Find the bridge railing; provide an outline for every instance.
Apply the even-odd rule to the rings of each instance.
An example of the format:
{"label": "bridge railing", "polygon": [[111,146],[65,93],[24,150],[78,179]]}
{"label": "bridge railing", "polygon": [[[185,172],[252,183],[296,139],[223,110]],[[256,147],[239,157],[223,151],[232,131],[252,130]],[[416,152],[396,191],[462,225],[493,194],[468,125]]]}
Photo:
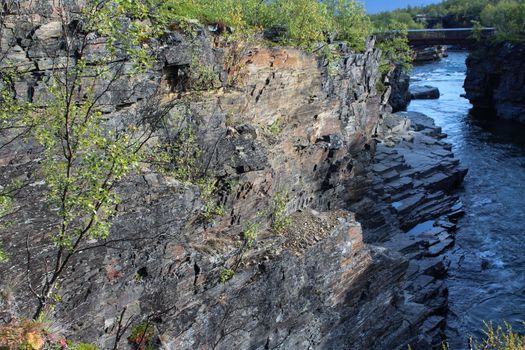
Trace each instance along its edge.
{"label": "bridge railing", "polygon": [[[410,45],[415,46],[420,46],[445,45],[449,44],[458,45],[470,45],[475,43],[474,34],[476,31],[483,38],[488,38],[494,36],[496,33],[496,28],[485,27],[480,29],[468,28],[455,28],[433,29],[411,29],[407,31],[407,35]],[[401,31],[392,30],[376,34],[378,41],[385,40],[390,36],[400,32]]]}

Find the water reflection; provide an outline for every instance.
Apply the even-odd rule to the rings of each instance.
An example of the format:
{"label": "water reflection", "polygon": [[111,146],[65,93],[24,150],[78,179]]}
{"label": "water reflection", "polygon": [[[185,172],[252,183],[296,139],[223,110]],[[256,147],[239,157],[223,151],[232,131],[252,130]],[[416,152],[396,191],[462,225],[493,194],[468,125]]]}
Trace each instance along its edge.
{"label": "water reflection", "polygon": [[461,193],[467,214],[460,224],[456,238],[456,246],[450,255],[452,265],[448,275],[450,311],[447,331],[452,349],[466,349],[468,335],[478,335],[484,320],[491,320],[495,322],[510,321],[517,330],[524,330],[521,322],[525,317],[525,127],[511,123],[495,120],[490,113],[480,118],[466,99],[461,98],[466,70],[465,62],[466,52],[452,52],[449,57],[437,63],[415,67],[412,73],[413,83],[436,86],[441,90],[440,100],[413,101],[407,109],[424,113],[434,118],[449,136],[448,142],[452,143],[454,154],[470,169]]}

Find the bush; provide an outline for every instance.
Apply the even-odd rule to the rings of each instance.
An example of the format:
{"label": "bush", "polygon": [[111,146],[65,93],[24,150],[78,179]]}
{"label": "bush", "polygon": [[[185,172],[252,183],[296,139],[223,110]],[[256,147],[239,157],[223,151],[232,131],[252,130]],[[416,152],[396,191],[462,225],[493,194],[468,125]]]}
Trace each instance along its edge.
{"label": "bush", "polygon": [[501,1],[495,5],[489,4],[484,8],[480,15],[482,24],[486,26],[491,26],[496,27],[497,39],[501,41],[505,40],[516,41],[525,39],[525,3],[511,0],[506,1]]}
{"label": "bush", "polygon": [[158,9],[157,22],[166,24],[172,21],[187,21],[196,19],[205,24],[217,24],[233,27],[235,33],[242,32],[250,32],[271,29],[277,30],[280,34],[278,40],[279,44],[298,46],[308,49],[312,49],[315,43],[326,42],[328,32],[334,32],[339,39],[348,42],[351,47],[358,50],[363,50],[366,38],[371,34],[371,26],[369,18],[360,2],[353,0],[271,0],[267,1],[253,0],[225,0],[221,1],[211,0],[149,0],[156,2]]}
{"label": "bush", "polygon": [[505,323],[505,329],[501,326],[494,327],[492,323],[485,323],[485,328],[484,332],[485,336],[481,343],[477,344],[473,344],[473,349],[478,350],[525,350],[525,336],[517,333],[513,332],[512,327],[507,323]]}
{"label": "bush", "polygon": [[128,341],[136,346],[139,350],[145,350],[151,348],[151,344],[153,340],[155,333],[155,329],[152,323],[148,322],[149,321],[144,321],[132,328],[129,338],[128,336]]}
{"label": "bush", "polygon": [[327,0],[323,1],[328,5],[329,12],[333,17],[333,30],[337,35],[337,39],[348,42],[351,47],[359,51],[364,50],[364,38],[367,38],[372,32],[372,24],[369,16],[366,15],[366,11],[362,3],[354,0]]}
{"label": "bush", "polygon": [[235,273],[232,269],[226,268],[224,268],[221,272],[219,278],[219,282],[224,284],[225,283],[231,279],[235,274]]}
{"label": "bush", "polygon": [[292,221],[290,217],[286,213],[287,199],[288,197],[286,193],[278,193],[274,195],[272,202],[273,208],[271,228],[273,232],[277,234],[281,234],[285,231],[287,227],[291,225]]}
{"label": "bush", "polygon": [[392,25],[384,29],[385,33],[383,34],[385,38],[379,42],[377,46],[382,50],[380,69],[382,74],[386,74],[393,69],[394,65],[401,65],[404,70],[407,71],[411,69],[411,65],[413,54],[412,50],[410,48],[407,36],[407,29],[406,25],[399,23],[392,23]]}

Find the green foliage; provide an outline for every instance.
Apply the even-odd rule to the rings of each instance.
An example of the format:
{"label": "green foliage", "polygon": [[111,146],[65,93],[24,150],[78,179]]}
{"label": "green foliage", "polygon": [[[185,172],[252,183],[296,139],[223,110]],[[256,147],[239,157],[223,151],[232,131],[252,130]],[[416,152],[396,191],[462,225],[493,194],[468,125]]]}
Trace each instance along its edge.
{"label": "green foliage", "polygon": [[497,32],[497,39],[501,41],[520,41],[525,39],[525,3],[521,0],[445,0],[440,3],[421,7],[410,7],[403,9],[378,14],[372,16],[372,21],[377,28],[385,27],[394,23],[402,23],[411,29],[418,29],[428,27],[428,23],[418,23],[414,21],[415,16],[421,14],[431,17],[447,16],[452,18],[456,26],[466,26],[471,25],[475,28],[480,26],[495,27]]}
{"label": "green foliage", "polygon": [[4,195],[0,193],[0,218],[10,212],[13,204],[13,199],[9,196],[4,194]]}
{"label": "green foliage", "polygon": [[525,336],[517,333],[513,332],[512,327],[507,323],[505,323],[505,330],[500,324],[495,328],[491,322],[485,323],[484,336],[483,340],[479,344],[474,344],[473,348],[476,350],[525,350]]}
{"label": "green foliage", "polygon": [[370,22],[361,3],[353,0],[327,0],[323,1],[311,0],[271,0],[267,1],[253,0],[226,0],[222,1],[210,0],[156,0],[159,8],[158,13],[164,19],[158,22],[167,22],[175,20],[185,22],[196,19],[204,23],[218,23],[231,26],[234,30],[234,36],[249,32],[259,31],[265,29],[279,28],[283,34],[279,39],[279,44],[298,46],[308,49],[312,49],[314,44],[326,41],[326,33],[335,32],[340,40],[346,41],[354,48],[361,51],[364,47],[364,43],[371,31]]}
{"label": "green foliage", "polygon": [[[41,84],[45,100],[34,104],[19,100],[11,87],[22,73],[6,71],[0,74],[0,131],[14,139],[22,137],[41,146],[43,159],[38,174],[46,184],[44,198],[56,218],[48,233],[48,237],[55,245],[53,268],[37,289],[38,305],[34,318],[39,318],[57,299],[59,286],[57,282],[66,270],[71,257],[83,249],[88,241],[94,239],[106,239],[109,233],[111,219],[120,200],[114,189],[122,178],[136,169],[142,158],[142,148],[151,134],[147,131],[141,118],[127,118],[125,122],[121,120],[108,120],[108,116],[102,113],[99,102],[108,90],[97,86],[93,81],[113,83],[121,77],[139,74],[149,68],[155,58],[151,56],[147,39],[158,34],[156,25],[150,21],[150,1],[138,3],[127,0],[110,0],[106,1],[90,0],[82,6],[82,29],[74,33],[78,38],[66,41],[64,50],[76,53],[76,60],[68,60],[66,70],[55,70],[50,73],[50,78]],[[95,58],[86,56],[86,49],[98,35],[104,35],[107,51]],[[3,215],[10,205],[10,198],[3,191],[0,195],[0,210]],[[64,4],[64,16],[73,16],[68,6]],[[131,63],[131,67],[118,65],[123,59]]]}
{"label": "green foliage", "polygon": [[401,24],[405,26],[410,29],[421,29],[426,28],[424,24],[416,22],[414,19],[412,14],[401,10],[397,10],[389,12],[384,12],[370,16],[373,24],[375,28],[380,28],[391,27],[396,24]]}
{"label": "green foliage", "polygon": [[246,245],[246,247],[251,248],[256,240],[258,235],[259,229],[259,224],[257,223],[250,223],[244,231],[243,234],[243,238]]}
{"label": "green foliage", "polygon": [[339,70],[338,67],[338,63],[341,57],[336,45],[324,45],[324,46],[320,52],[321,57],[326,60],[327,66],[327,71],[329,76],[332,77],[336,76]]}
{"label": "green foliage", "polygon": [[9,261],[9,258],[7,254],[2,248],[0,245],[0,264],[3,263],[5,263]]}
{"label": "green foliage", "polygon": [[472,21],[473,29],[472,38],[473,38],[478,42],[480,42],[482,37],[482,31],[481,31],[483,27],[480,22],[481,21],[474,21],[476,20]]}
{"label": "green foliage", "polygon": [[190,85],[190,89],[194,91],[206,91],[212,89],[220,83],[218,75],[213,69],[214,68],[203,63],[196,57],[194,57],[191,62],[189,74]]}
{"label": "green foliage", "polygon": [[362,2],[353,0],[323,0],[322,2],[326,4],[328,8],[329,14],[333,17],[332,22],[332,29],[337,35],[338,40],[346,41],[351,47],[358,51],[362,51],[366,48],[364,46],[365,40],[372,32],[372,24],[369,16],[366,15],[366,11]]}
{"label": "green foliage", "polygon": [[[148,162],[154,165],[162,173],[173,177],[180,181],[191,183],[196,181],[200,175],[200,170],[197,166],[197,162],[201,154],[201,150],[199,146],[193,125],[189,123],[181,122],[185,124],[180,127],[173,135],[168,135],[165,141],[150,151],[147,158]],[[178,116],[176,119],[182,118]]]}
{"label": "green foliage", "polygon": [[382,53],[380,65],[380,70],[382,74],[386,74],[393,69],[395,65],[401,65],[404,70],[407,71],[411,69],[411,65],[413,54],[412,50],[410,48],[407,36],[407,29],[405,25],[401,23],[392,23],[391,26],[384,29],[386,31],[390,31],[389,33],[385,33],[385,38],[379,42],[377,46],[381,49]]}
{"label": "green foliage", "polygon": [[77,344],[73,344],[71,347],[72,350],[101,350],[96,345],[88,343],[76,343]]}
{"label": "green foliage", "polygon": [[287,227],[291,225],[292,221],[290,217],[286,214],[287,199],[288,195],[285,193],[280,192],[275,194],[272,200],[272,208],[273,210],[272,215],[272,219],[271,228],[273,232],[277,234],[281,234],[285,231]]}
{"label": "green foliage", "polygon": [[518,41],[525,40],[525,4],[523,1],[509,0],[503,0],[494,5],[490,4],[486,5],[480,15],[481,21],[483,25],[496,27],[497,39],[501,41]]}
{"label": "green foliage", "polygon": [[[105,125],[105,117],[97,109],[93,103],[95,97],[69,102],[75,98],[65,86],[54,84],[48,88],[51,97],[47,107],[40,113],[35,111],[32,115],[33,133],[36,140],[44,149],[45,160],[42,161],[42,170],[48,189],[47,200],[50,206],[58,209],[59,221],[52,236],[57,246],[73,251],[81,240],[89,238],[106,238],[109,233],[109,219],[120,199],[113,190],[113,185],[136,167],[140,158],[137,146],[137,137],[138,126],[133,124],[125,125],[112,129]],[[82,74],[78,71],[69,74]]]}
{"label": "green foliage", "polygon": [[285,34],[282,39],[282,44],[296,45],[308,48],[314,43],[325,41],[325,31],[332,27],[327,7],[315,0],[274,0],[269,3],[268,12],[268,17],[266,21],[266,27],[270,28],[274,27],[283,28]]}
{"label": "green foliage", "polygon": [[219,278],[219,282],[224,284],[225,283],[231,279],[232,279],[235,274],[235,271],[231,269],[227,268],[224,268],[221,272]]}
{"label": "green foliage", "polygon": [[144,45],[148,40],[161,34],[166,23],[162,16],[156,10],[158,6],[158,0],[131,1],[132,0],[90,0],[84,9],[83,16],[85,20],[84,29],[89,32],[95,32],[105,37],[110,56],[114,57],[124,54],[133,61],[135,73],[144,71],[151,67],[153,60],[149,53],[146,45]]}
{"label": "green foliage", "polygon": [[215,195],[217,192],[217,183],[215,179],[209,178],[203,178],[196,181],[197,185],[200,191],[200,197],[203,203],[203,207],[201,211],[201,218],[206,222],[211,222],[217,216],[224,216],[224,209],[223,205],[217,203],[215,199]]}
{"label": "green foliage", "polygon": [[282,131],[281,121],[280,118],[276,118],[268,127],[268,132],[270,133],[274,136],[278,136]]}

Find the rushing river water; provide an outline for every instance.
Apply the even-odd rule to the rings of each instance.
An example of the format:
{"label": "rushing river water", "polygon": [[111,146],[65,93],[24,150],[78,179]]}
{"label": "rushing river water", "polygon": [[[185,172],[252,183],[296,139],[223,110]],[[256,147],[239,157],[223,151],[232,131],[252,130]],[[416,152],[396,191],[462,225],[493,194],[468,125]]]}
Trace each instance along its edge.
{"label": "rushing river water", "polygon": [[465,61],[467,54],[463,52],[452,52],[449,57],[439,62],[416,67],[412,70],[412,84],[424,84],[438,87],[441,92],[440,100],[419,100],[411,103],[407,110],[421,112],[432,117],[448,136],[447,141],[453,144],[454,155],[470,169],[460,194],[467,214],[460,222],[456,238],[456,246],[451,253],[452,262],[448,280],[450,309],[447,332],[451,349],[466,349],[468,335],[479,336],[484,321],[493,320],[495,324],[506,321],[512,324],[515,330],[524,331],[521,321],[525,320],[525,127],[500,121],[475,119],[470,114],[471,106],[467,100],[461,97],[466,71]]}

